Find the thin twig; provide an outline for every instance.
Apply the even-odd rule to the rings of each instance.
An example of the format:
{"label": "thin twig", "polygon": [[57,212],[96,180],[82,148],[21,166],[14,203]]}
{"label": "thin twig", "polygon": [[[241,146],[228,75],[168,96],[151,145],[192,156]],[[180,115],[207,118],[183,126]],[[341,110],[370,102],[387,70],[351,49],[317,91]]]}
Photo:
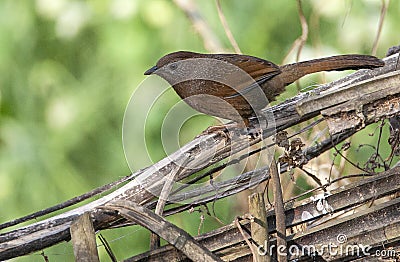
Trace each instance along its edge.
{"label": "thin twig", "polygon": [[239,221],[239,217],[236,217],[235,222],[235,224],[242,236],[246,243],[249,247],[253,256],[253,258],[256,258],[256,253],[253,247],[253,246],[245,234]]}
{"label": "thin twig", "polygon": [[[173,170],[164,178],[165,182],[164,184],[157,203],[155,210],[155,214],[162,216],[163,214],[164,208],[166,204],[172,189],[176,177],[186,169],[185,167],[190,158],[191,157],[187,157],[181,164],[177,164],[177,166],[175,170]],[[154,250],[160,246],[160,238],[157,234],[153,233],[152,232],[150,239],[150,250]]]}
{"label": "thin twig", "polygon": [[299,61],[301,52],[307,39],[308,39],[308,26],[307,21],[304,15],[302,8],[301,0],[297,0],[297,5],[300,22],[301,25],[302,33],[300,37],[300,41],[296,56],[296,61]]}
{"label": "thin twig", "polygon": [[198,235],[202,234],[201,233],[201,229],[204,224],[204,219],[205,221],[204,214],[201,214],[200,217],[200,223],[198,227]]}
{"label": "thin twig", "polygon": [[221,7],[220,0],[216,0],[217,9],[220,20],[225,32],[225,33],[229,40],[232,46],[237,54],[242,54],[242,53],[231,31],[228,24],[224,14]]}
{"label": "thin twig", "polygon": [[389,165],[387,165],[387,164],[379,152],[379,150],[381,143],[383,128],[385,124],[384,120],[382,120],[379,126],[379,132],[377,144],[376,149],[376,155],[381,159],[383,166],[385,170],[385,171],[389,169]]}
{"label": "thin twig", "polygon": [[[369,170],[363,168],[356,164],[341,153],[340,150],[337,149],[336,146],[333,146],[333,148],[336,152],[339,155],[343,158],[349,163],[360,170],[367,173],[371,173],[371,171],[367,171]],[[333,141],[332,142],[333,144]]]}
{"label": "thin twig", "polygon": [[224,51],[220,41],[217,36],[212,30],[211,28],[202,16],[193,0],[174,0],[174,2],[185,14],[192,23],[194,28],[203,40],[204,46],[208,51],[213,52],[220,52]]}
{"label": "thin twig", "polygon": [[3,229],[20,224],[27,221],[35,219],[50,214],[54,212],[74,205],[83,201],[112,189],[125,182],[133,180],[135,176],[134,174],[131,174],[111,183],[105,185],[98,188],[92,190],[86,193],[76,197],[70,199],[64,202],[48,208],[38,211],[17,219],[1,224],[0,225],[0,230]]}
{"label": "thin twig", "polygon": [[299,169],[301,170],[307,175],[311,178],[320,186],[322,186],[322,183],[320,179],[315,175],[309,172],[302,167]]}
{"label": "thin twig", "polygon": [[112,250],[108,242],[101,233],[98,237],[99,239],[103,245],[112,262],[117,262],[118,260],[117,261],[116,257],[112,251]]}
{"label": "thin twig", "polygon": [[[206,214],[210,216],[212,218],[216,220],[219,224],[224,225],[226,224],[220,220],[217,216],[215,212],[215,209],[211,210],[214,212],[212,213],[211,213],[207,205],[207,204],[202,205],[204,206],[206,210]],[[216,201],[213,201],[213,205],[215,202]]]}
{"label": "thin twig", "polygon": [[380,39],[381,33],[383,26],[383,22],[384,22],[387,11],[390,1],[390,0],[381,0],[382,4],[381,10],[378,27],[377,33],[375,38],[374,41],[372,49],[371,54],[375,56],[377,51],[378,44]]}
{"label": "thin twig", "polygon": [[[292,52],[297,48],[296,58],[296,62],[299,61],[301,52],[304,45],[308,37],[308,25],[306,20],[302,9],[301,0],[297,0],[297,5],[299,18],[301,26],[302,32],[301,36],[298,37],[294,42],[289,50],[289,51],[283,60],[283,63],[285,63]],[[299,86],[298,85],[298,90],[300,90]]]}
{"label": "thin twig", "polygon": [[43,258],[45,262],[49,262],[49,259],[47,255],[46,256],[43,249],[40,254]]}
{"label": "thin twig", "polygon": [[342,21],[341,26],[343,29],[345,22],[346,24],[347,18],[348,18],[351,11],[353,7],[353,1],[346,1],[345,3],[346,5],[349,4],[349,7],[347,8]]}
{"label": "thin twig", "polygon": [[323,185],[309,190],[304,192],[285,201],[285,203],[288,203],[294,201],[299,198],[303,197],[309,194],[319,190],[325,190],[325,189],[333,184],[345,179],[353,178],[357,178],[361,177],[372,176],[376,174],[355,174],[353,175],[341,176],[341,177],[334,179],[331,181]]}
{"label": "thin twig", "polygon": [[[315,54],[318,56],[321,56],[321,41],[320,32],[321,34],[320,25],[320,13],[319,11],[315,11],[313,10],[310,16],[309,20],[310,28],[312,28],[310,35],[311,44]],[[321,72],[319,75],[321,84],[326,82],[326,76],[325,72]]]}
{"label": "thin twig", "polygon": [[[302,30],[302,35],[300,36],[300,40],[299,45],[296,56],[296,61],[297,63],[300,59],[300,55],[303,48],[308,37],[308,25],[302,9],[301,0],[297,0],[297,4],[299,17]],[[301,90],[300,83],[299,81],[296,81],[296,85],[299,92]]]}

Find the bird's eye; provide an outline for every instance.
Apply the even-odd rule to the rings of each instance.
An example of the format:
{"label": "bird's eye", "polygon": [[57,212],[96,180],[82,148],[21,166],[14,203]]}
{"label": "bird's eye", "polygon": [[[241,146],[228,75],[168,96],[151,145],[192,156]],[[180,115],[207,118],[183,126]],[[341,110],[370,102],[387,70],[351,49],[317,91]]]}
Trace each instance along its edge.
{"label": "bird's eye", "polygon": [[176,63],[172,63],[174,64],[170,64],[169,67],[171,70],[176,70],[178,66]]}

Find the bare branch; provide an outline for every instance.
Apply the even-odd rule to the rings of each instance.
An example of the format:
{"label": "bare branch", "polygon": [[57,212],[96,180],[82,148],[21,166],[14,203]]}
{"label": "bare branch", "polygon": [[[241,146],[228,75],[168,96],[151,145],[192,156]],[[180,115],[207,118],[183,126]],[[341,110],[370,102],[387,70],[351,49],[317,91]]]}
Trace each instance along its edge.
{"label": "bare branch", "polygon": [[[346,234],[347,244],[358,243],[371,246],[371,253],[383,243],[388,246],[399,241],[395,230],[400,228],[400,217],[397,210],[400,206],[400,199],[388,200],[384,198],[400,190],[400,167],[392,169],[361,180],[355,183],[340,187],[318,198],[308,199],[294,203],[289,201],[285,206],[286,225],[292,229],[299,225],[304,225],[305,231],[291,235],[288,242],[288,246],[296,246],[300,248],[307,245],[328,245],[333,243],[337,244],[336,237],[342,232]],[[248,247],[238,248],[243,245],[243,238],[234,222],[231,224],[195,238],[201,244],[217,254],[224,260],[247,257],[250,259],[251,252]],[[163,258],[171,261],[176,257],[173,247],[167,246],[129,258],[128,261],[148,261],[145,259],[152,259]],[[361,211],[354,214],[354,208],[373,200],[382,199],[382,203],[372,208],[365,208]],[[270,234],[275,233],[274,212],[270,210],[267,214],[268,230]],[[327,215],[332,216],[340,214],[342,218],[322,224],[320,219]],[[242,221],[241,225],[244,232],[250,232],[250,222]],[[323,255],[331,255],[331,257],[323,257],[329,261],[334,258],[339,259],[336,253],[331,254],[327,252]],[[367,222],[372,216],[374,219],[374,223]],[[276,240],[271,240],[271,246],[276,245]],[[288,257],[290,260],[300,258],[295,256]],[[345,210],[349,210],[349,215],[345,216]],[[369,237],[368,231],[375,237]],[[314,254],[308,254],[315,259]],[[307,255],[301,257],[306,259]],[[316,222],[320,225],[315,226]]]}
{"label": "bare branch", "polygon": [[221,259],[202,246],[187,233],[173,224],[169,222],[160,216],[157,215],[150,210],[134,202],[125,200],[126,201],[114,201],[109,203],[101,208],[107,211],[116,211],[118,215],[121,215],[127,219],[135,222],[147,228],[160,236],[185,254],[189,258],[193,261],[203,262],[204,261],[222,261]]}

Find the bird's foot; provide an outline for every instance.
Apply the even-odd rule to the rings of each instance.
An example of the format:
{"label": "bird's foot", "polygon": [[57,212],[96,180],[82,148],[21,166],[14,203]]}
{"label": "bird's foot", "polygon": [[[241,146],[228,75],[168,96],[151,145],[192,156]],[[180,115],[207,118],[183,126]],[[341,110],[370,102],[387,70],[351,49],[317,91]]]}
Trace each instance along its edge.
{"label": "bird's foot", "polygon": [[241,128],[238,124],[234,123],[232,124],[221,125],[211,126],[209,127],[205,130],[199,135],[197,137],[204,135],[216,134],[220,135],[224,137],[229,141],[230,140],[234,137],[246,134],[247,133],[246,129]]}
{"label": "bird's foot", "polygon": [[256,139],[260,137],[261,137],[262,140],[263,129],[259,126],[252,126],[247,128],[247,135],[249,135],[251,139]]}
{"label": "bird's foot", "polygon": [[233,138],[238,138],[240,137],[247,136],[254,140],[255,139],[262,138],[263,129],[258,126],[242,127],[241,125],[235,124],[226,124],[228,125],[223,125],[211,126],[209,127],[196,137],[199,137],[205,135],[216,134],[224,137],[229,141],[231,141],[235,139]]}

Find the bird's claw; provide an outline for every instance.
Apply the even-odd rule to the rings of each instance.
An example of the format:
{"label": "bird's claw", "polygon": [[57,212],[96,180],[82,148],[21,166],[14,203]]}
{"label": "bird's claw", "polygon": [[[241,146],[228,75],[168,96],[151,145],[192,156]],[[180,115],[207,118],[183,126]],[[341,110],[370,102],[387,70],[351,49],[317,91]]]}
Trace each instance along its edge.
{"label": "bird's claw", "polygon": [[249,127],[247,130],[247,135],[250,136],[251,139],[256,139],[260,137],[261,136],[262,138],[263,130],[261,127]]}

